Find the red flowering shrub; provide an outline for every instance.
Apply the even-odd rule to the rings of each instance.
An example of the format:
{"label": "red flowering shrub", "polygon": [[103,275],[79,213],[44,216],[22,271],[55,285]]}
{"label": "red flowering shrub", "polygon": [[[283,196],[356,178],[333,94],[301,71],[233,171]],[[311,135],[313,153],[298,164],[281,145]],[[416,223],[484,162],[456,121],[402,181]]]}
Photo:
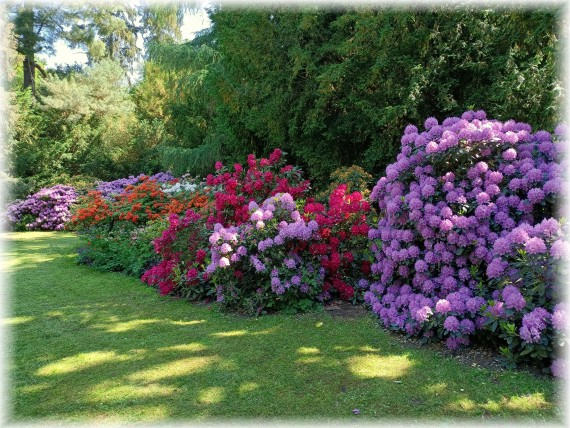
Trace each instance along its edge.
{"label": "red flowering shrub", "polygon": [[211,227],[215,223],[226,225],[232,224],[239,225],[249,220],[248,206],[251,201],[256,201],[260,202],[278,193],[288,193],[295,199],[307,192],[309,188],[309,181],[303,180],[302,173],[298,168],[291,165],[284,166],[283,152],[276,148],[268,159],[264,158],[258,159],[252,154],[248,155],[246,168],[240,164],[234,164],[232,173],[219,162],[215,162],[216,174],[207,176],[206,180],[207,186],[212,186],[214,191],[213,198],[215,211],[208,217],[208,223]]}
{"label": "red flowering shrub", "polygon": [[169,215],[169,227],[162,232],[161,236],[153,240],[154,250],[162,259],[159,263],[146,271],[141,278],[143,282],[157,286],[161,294],[165,295],[174,292],[193,299],[205,297],[208,293],[208,288],[205,283],[209,277],[204,271],[207,256],[208,234],[205,224],[205,217],[192,210],[188,210],[183,217],[173,213]]}
{"label": "red flowering shrub", "polygon": [[319,231],[320,241],[310,244],[309,249],[310,255],[319,257],[321,265],[325,270],[325,277],[324,290],[336,294],[343,300],[362,300],[362,294],[369,284],[367,278],[370,273],[370,254],[365,250],[368,237],[370,211],[370,205],[358,191],[348,194],[346,184],[341,184],[330,194],[327,207],[309,198],[304,208],[305,218],[316,220],[319,225]]}

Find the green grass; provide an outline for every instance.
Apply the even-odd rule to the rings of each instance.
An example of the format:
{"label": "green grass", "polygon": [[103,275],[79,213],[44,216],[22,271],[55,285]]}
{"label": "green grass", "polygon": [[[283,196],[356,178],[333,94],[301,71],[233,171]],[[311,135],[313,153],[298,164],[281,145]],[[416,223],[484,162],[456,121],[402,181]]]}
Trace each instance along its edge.
{"label": "green grass", "polygon": [[[132,422],[254,420],[296,421],[353,420],[431,420],[472,418],[476,421],[503,419],[524,422],[556,422],[562,416],[558,404],[558,386],[551,379],[522,372],[500,372],[468,367],[427,349],[410,348],[378,328],[373,318],[347,319],[334,318],[325,312],[294,316],[269,316],[253,319],[220,313],[214,308],[162,297],[136,279],[113,273],[104,273],[76,264],[75,251],[78,241],[71,233],[4,233],[8,261],[5,265],[11,284],[10,312],[3,322],[9,328],[10,421]],[[352,409],[360,409],[359,417],[352,414]]]}

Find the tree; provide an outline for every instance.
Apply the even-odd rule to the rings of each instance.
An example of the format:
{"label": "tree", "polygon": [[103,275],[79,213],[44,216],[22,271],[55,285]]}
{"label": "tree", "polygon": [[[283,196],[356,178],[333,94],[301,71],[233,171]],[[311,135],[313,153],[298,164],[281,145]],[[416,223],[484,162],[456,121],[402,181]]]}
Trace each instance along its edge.
{"label": "tree", "polygon": [[183,16],[185,11],[196,7],[194,2],[173,3],[160,5],[144,2],[137,6],[121,4],[104,6],[88,4],[77,6],[55,7],[23,2],[11,8],[12,20],[14,24],[14,35],[17,41],[17,49],[24,57],[24,88],[31,87],[34,95],[36,94],[35,74],[38,69],[45,78],[46,72],[35,60],[35,55],[40,52],[53,53],[53,43],[60,38],[65,41],[73,48],[84,48],[90,65],[105,58],[115,60],[127,71],[133,71],[134,64],[142,58],[143,50],[137,42],[138,36],[142,35],[146,44],[179,41]]}
{"label": "tree", "polygon": [[213,132],[231,136],[223,152],[230,157],[243,150],[263,153],[278,145],[289,152],[293,160],[305,168],[317,184],[323,184],[338,166],[361,165],[374,174],[380,174],[388,163],[392,163],[399,148],[402,131],[408,123],[420,124],[429,116],[442,117],[459,114],[470,108],[487,110],[489,116],[504,120],[512,118],[528,122],[535,128],[552,129],[558,118],[562,93],[556,72],[558,67],[557,9],[529,10],[488,10],[464,8],[433,8],[425,11],[357,7],[343,10],[311,8],[296,9],[230,10],[221,9],[213,14],[215,45],[221,59],[217,68],[216,113]]}
{"label": "tree", "polygon": [[207,43],[207,36],[185,44],[152,44],[149,50],[149,56],[144,68],[144,77],[134,91],[139,117],[149,121],[157,119],[164,123],[165,139],[160,148],[162,165],[176,174],[190,173],[202,175],[210,171],[220,152],[221,146],[211,131],[213,117],[216,112],[210,77],[209,74],[219,61],[219,56],[216,50]]}
{"label": "tree", "polygon": [[125,173],[129,166],[124,160],[132,149],[137,123],[124,72],[118,63],[110,60],[103,60],[84,71],[62,78],[54,75],[47,78],[38,92],[37,100],[30,100],[30,91],[19,91],[13,101],[14,108],[18,113],[17,121],[13,125],[14,174],[18,177],[34,177],[35,181],[44,182],[58,174],[65,174],[69,176],[86,175],[102,178],[112,178]]}
{"label": "tree", "polygon": [[36,69],[40,71],[45,78],[46,73],[40,65],[35,61],[35,55],[40,52],[53,52],[53,43],[62,33],[66,13],[61,8],[47,7],[39,8],[22,4],[13,11],[14,34],[17,42],[16,50],[23,56],[23,88],[25,89],[29,87],[34,95],[36,94]]}

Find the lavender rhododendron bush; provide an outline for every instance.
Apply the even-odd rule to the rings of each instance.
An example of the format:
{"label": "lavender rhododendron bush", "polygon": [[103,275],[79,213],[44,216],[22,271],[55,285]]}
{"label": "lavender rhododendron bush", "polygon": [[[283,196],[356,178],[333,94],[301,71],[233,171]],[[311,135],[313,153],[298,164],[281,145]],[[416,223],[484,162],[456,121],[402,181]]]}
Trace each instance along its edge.
{"label": "lavender rhododendron bush", "polygon": [[216,288],[217,300],[227,307],[241,309],[258,314],[270,309],[275,310],[305,310],[312,306],[315,301],[323,299],[322,290],[324,268],[320,267],[317,259],[311,258],[305,252],[309,244],[318,238],[318,224],[315,220],[306,221],[301,215],[292,196],[288,193],[279,193],[264,201],[260,206],[254,201],[248,205],[249,221],[237,226],[224,227],[221,223],[215,224],[213,233],[209,237],[211,248],[211,263],[205,268]]}
{"label": "lavender rhododendron bush", "polygon": [[114,196],[121,195],[130,186],[131,188],[147,180],[155,181],[155,182],[167,184],[175,178],[168,172],[159,172],[159,173],[149,176],[140,173],[138,176],[131,176],[110,181],[97,181],[95,190],[99,191],[104,198],[110,199]]}
{"label": "lavender rhododendron bush", "polygon": [[63,230],[66,223],[72,218],[71,209],[77,198],[77,194],[74,188],[70,186],[60,185],[56,185],[52,187],[44,188],[22,200],[16,201],[9,205],[7,211],[7,216],[13,227],[17,230]]}
{"label": "lavender rhododendron bush", "polygon": [[[528,358],[547,363],[552,357],[558,343],[553,334],[563,326],[564,307],[560,305],[555,271],[559,260],[567,257],[566,244],[560,231],[560,224],[555,218],[555,204],[561,193],[563,166],[560,160],[562,143],[545,131],[533,132],[529,124],[487,120],[485,113],[468,111],[460,118],[446,118],[441,125],[435,118],[426,119],[424,132],[411,125],[406,128],[397,161],[386,168],[386,176],[380,179],[371,193],[371,200],[377,202],[382,214],[376,229],[370,229],[369,236],[376,261],[371,267],[375,278],[364,298],[387,328],[404,331],[411,335],[441,339],[452,349],[469,344],[471,338],[481,331],[496,339],[504,355],[513,362]],[[555,311],[559,321],[552,322]]]}

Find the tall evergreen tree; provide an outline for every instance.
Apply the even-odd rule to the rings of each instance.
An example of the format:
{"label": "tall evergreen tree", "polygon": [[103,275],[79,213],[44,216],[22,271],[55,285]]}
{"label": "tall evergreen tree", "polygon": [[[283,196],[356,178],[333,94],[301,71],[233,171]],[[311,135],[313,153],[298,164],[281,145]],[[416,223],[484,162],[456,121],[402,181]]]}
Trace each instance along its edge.
{"label": "tall evergreen tree", "polygon": [[40,71],[45,78],[46,74],[42,67],[37,63],[35,58],[36,54],[41,52],[48,53],[53,53],[53,44],[56,39],[60,37],[64,30],[64,24],[67,13],[58,7],[44,7],[40,8],[23,3],[12,11],[14,27],[14,33],[17,43],[16,49],[23,57],[23,88],[31,88],[32,93],[36,95],[36,69]]}

